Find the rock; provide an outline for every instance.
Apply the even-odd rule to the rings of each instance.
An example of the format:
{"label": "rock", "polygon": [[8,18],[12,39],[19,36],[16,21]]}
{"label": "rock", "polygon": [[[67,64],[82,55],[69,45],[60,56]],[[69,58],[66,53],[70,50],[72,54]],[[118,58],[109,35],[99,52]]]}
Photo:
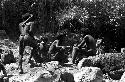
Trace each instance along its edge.
{"label": "rock", "polygon": [[3,80],[5,82],[9,82],[9,78],[8,77],[4,77]]}
{"label": "rock", "polygon": [[15,59],[12,51],[11,50],[8,50],[4,51],[4,52],[1,56],[1,58],[4,64],[6,64],[15,63],[16,61],[16,59]]}
{"label": "rock", "polygon": [[103,74],[101,70],[99,69],[101,68],[93,67],[82,67],[84,68],[80,68],[82,69],[78,72],[74,74],[74,78],[75,82],[102,82],[103,80]]}
{"label": "rock", "polygon": [[125,72],[124,72],[119,82],[125,82]]}
{"label": "rock", "polygon": [[77,68],[85,67],[86,66],[90,67],[91,66],[100,68],[103,72],[104,73],[108,73],[113,70],[114,71],[120,69],[122,69],[123,68],[125,64],[125,60],[123,59],[125,59],[125,55],[120,53],[107,53],[98,55],[94,56],[91,56],[87,58],[84,58],[80,61],[79,62],[77,66],[79,67]]}
{"label": "rock", "polygon": [[43,67],[47,70],[50,71],[55,71],[55,69],[59,68],[59,62],[57,61],[50,61],[52,62],[43,63],[42,66]]}
{"label": "rock", "polygon": [[107,79],[103,79],[103,81],[101,82],[113,82],[111,80]]}
{"label": "rock", "polygon": [[89,66],[98,67],[102,67],[100,65],[100,61],[101,61],[99,56],[91,56],[87,58],[82,58],[84,59],[80,60],[77,66],[79,69],[83,67],[91,67]]}
{"label": "rock", "polygon": [[19,52],[19,47],[15,48],[17,49],[11,49],[13,53],[14,57],[16,60],[17,62],[19,59],[19,55],[20,57]]}
{"label": "rock", "polygon": [[61,69],[61,74],[60,78],[62,82],[76,82],[74,81],[74,77],[73,74],[79,71],[77,70],[79,69],[72,67],[64,67],[62,68]]}
{"label": "rock", "polygon": [[61,77],[61,81],[66,82],[74,82],[74,78],[73,74],[66,72],[62,74],[61,73],[60,79]]}
{"label": "rock", "polygon": [[79,69],[83,67],[84,66],[85,67],[86,66],[90,67],[88,66],[92,66],[92,62],[91,59],[87,58],[83,58],[83,59],[79,61],[78,65],[77,65]]}
{"label": "rock", "polygon": [[87,67],[85,66],[90,67],[91,66],[100,68],[104,67],[100,64],[102,60],[101,61],[100,55],[96,55],[98,56],[89,56],[88,58],[84,58],[81,60],[79,62],[77,66],[79,69],[83,67]]}
{"label": "rock", "polygon": [[101,82],[119,82],[119,80],[115,80],[109,79],[105,79]]}
{"label": "rock", "polygon": [[[12,64],[6,64],[5,67],[6,71],[8,74],[12,72],[12,71],[17,69],[18,68],[18,64],[14,63],[10,63]],[[15,75],[17,73],[12,73]]]}
{"label": "rock", "polygon": [[30,71],[28,73],[19,75],[16,75],[9,78],[9,82],[58,82],[59,78],[58,80],[59,77],[59,74],[56,72],[55,74],[51,74],[50,72],[45,69],[44,69],[41,67],[37,67],[30,69]]}
{"label": "rock", "polygon": [[117,80],[121,80],[120,79],[124,72],[125,71],[121,69],[119,70],[111,71],[108,73],[111,79]]}

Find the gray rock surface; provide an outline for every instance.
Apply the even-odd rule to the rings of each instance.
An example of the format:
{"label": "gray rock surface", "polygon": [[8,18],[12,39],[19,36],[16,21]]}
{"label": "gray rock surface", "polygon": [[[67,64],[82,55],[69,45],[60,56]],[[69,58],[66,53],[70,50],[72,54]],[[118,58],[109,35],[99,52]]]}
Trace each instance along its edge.
{"label": "gray rock surface", "polygon": [[99,69],[101,68],[93,67],[83,67],[80,71],[74,74],[74,78],[75,82],[102,82],[103,80],[103,74],[101,70]]}

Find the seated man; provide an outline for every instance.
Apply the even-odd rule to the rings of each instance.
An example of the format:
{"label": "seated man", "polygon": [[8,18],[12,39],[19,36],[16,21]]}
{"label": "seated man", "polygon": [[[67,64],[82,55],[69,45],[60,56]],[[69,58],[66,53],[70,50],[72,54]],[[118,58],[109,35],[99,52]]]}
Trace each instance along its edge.
{"label": "seated man", "polygon": [[56,39],[51,45],[48,52],[49,60],[51,60],[51,56],[52,54],[55,55],[54,60],[56,61],[60,61],[58,62],[62,63],[64,59],[63,60],[64,55],[63,51],[64,52],[63,50],[65,49],[65,46],[62,46],[64,41],[64,39],[66,35],[67,34],[60,34],[62,35],[58,35],[56,38]]}
{"label": "seated man", "polygon": [[[96,55],[96,42],[92,36],[91,35],[87,35],[83,38],[82,42],[78,45],[79,46],[73,47],[72,56],[72,63],[75,63],[75,60],[78,55],[80,58],[79,60],[83,58],[83,57],[87,57]],[[77,53],[79,52],[81,54],[83,54],[79,56]]]}

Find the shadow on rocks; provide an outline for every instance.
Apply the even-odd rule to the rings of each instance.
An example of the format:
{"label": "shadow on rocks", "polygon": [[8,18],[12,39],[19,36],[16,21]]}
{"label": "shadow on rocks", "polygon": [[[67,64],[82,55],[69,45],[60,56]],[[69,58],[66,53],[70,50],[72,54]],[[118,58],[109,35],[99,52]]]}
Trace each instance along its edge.
{"label": "shadow on rocks", "polygon": [[61,75],[60,77],[62,81],[67,82],[76,82],[74,80],[74,76],[70,73],[66,72],[62,74]]}

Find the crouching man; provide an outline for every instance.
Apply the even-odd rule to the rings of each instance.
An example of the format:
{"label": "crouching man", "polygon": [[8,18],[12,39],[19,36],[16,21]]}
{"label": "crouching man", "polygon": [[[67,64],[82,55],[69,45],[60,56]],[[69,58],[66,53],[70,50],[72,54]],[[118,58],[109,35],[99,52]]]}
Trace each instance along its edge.
{"label": "crouching man", "polygon": [[[90,35],[85,35],[82,41],[78,46],[74,46],[73,48],[72,55],[72,63],[75,63],[76,58],[78,57],[79,59],[77,60],[80,60],[85,57],[94,56],[96,55],[96,42],[94,38]],[[78,62],[77,61],[77,63],[78,63]]]}
{"label": "crouching man", "polygon": [[[67,34],[61,34],[57,35],[55,40],[51,45],[49,48],[48,55],[49,60],[59,61],[60,64],[63,64],[65,62],[66,58],[66,55],[65,57],[64,53],[66,46],[64,46],[64,42],[66,35]],[[54,59],[51,58],[52,55],[55,55]]]}

